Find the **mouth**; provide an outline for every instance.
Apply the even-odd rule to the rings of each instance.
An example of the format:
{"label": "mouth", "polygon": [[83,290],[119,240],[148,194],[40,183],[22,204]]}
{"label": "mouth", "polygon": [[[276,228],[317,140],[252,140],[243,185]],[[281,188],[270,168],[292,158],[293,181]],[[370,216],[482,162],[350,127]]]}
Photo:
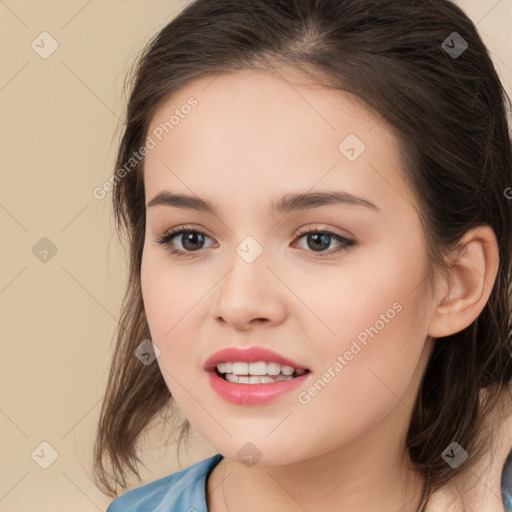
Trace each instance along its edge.
{"label": "mouth", "polygon": [[[267,363],[259,361],[250,365],[257,365],[246,370],[247,362],[233,363],[221,363],[207,371],[211,388],[223,399],[237,405],[256,406],[275,401],[280,397],[287,395],[299,386],[304,385],[309,378],[310,369],[298,369],[288,366],[281,367],[279,363]],[[261,373],[261,375],[253,375],[253,373]]]}

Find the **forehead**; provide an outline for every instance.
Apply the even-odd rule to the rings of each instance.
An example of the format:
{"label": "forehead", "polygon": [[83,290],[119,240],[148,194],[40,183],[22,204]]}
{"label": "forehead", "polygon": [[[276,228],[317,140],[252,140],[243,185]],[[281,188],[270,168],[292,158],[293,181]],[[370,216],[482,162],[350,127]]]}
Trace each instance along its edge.
{"label": "forehead", "polygon": [[[340,189],[360,196],[369,197],[384,210],[388,205],[411,209],[413,199],[401,178],[398,141],[383,117],[369,109],[362,101],[347,92],[316,85],[292,72],[279,76],[264,71],[244,71],[231,74],[210,76],[190,83],[171,97],[152,118],[147,135],[156,143],[145,158],[144,173],[147,201],[163,189],[215,198],[216,202],[253,200],[261,203],[262,197],[273,198],[284,193],[320,189]],[[236,191],[236,199],[228,190]]]}

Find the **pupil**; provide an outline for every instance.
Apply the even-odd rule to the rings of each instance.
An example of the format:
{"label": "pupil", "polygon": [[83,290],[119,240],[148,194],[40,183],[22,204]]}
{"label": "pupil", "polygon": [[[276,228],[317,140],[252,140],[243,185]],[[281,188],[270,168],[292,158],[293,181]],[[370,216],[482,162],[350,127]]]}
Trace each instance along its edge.
{"label": "pupil", "polygon": [[[204,236],[198,233],[189,233],[185,235],[182,236],[186,237],[184,243],[182,240],[182,244],[185,249],[190,250],[196,250],[199,248],[193,245],[198,243],[196,239],[198,238],[200,239]],[[192,247],[188,246],[189,242],[192,244]]]}
{"label": "pupil", "polygon": [[309,237],[307,238],[314,240],[315,244],[321,243],[324,242],[325,246],[318,249],[319,245],[313,245],[312,248],[314,250],[319,250],[327,248],[329,245],[329,236],[324,234],[312,234],[307,236]]}

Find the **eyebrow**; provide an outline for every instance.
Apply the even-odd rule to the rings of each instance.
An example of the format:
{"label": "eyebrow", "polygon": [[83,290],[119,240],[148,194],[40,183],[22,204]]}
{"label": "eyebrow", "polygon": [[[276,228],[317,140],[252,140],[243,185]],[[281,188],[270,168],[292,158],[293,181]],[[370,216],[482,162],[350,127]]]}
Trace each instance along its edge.
{"label": "eyebrow", "polygon": [[[376,212],[380,212],[380,209],[372,202],[366,199],[356,196],[345,191],[328,191],[324,192],[316,192],[287,194],[271,205],[271,211],[274,213],[286,213],[317,208],[323,206],[341,204],[366,207]],[[214,203],[196,196],[192,196],[183,194],[174,194],[165,190],[156,194],[147,205],[148,208],[153,206],[160,205],[199,211],[205,213],[217,215],[218,210],[218,206]]]}

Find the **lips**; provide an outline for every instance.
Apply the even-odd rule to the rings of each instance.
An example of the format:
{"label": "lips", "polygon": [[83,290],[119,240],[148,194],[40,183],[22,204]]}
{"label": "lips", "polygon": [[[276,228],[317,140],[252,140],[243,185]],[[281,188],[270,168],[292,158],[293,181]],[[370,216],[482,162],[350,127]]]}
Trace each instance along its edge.
{"label": "lips", "polygon": [[301,369],[308,370],[308,368],[269,349],[256,346],[242,349],[238,347],[228,347],[215,353],[207,359],[203,367],[207,371],[214,371],[217,365],[224,362],[259,362],[257,361],[274,362],[286,366],[290,366],[296,369]]}

